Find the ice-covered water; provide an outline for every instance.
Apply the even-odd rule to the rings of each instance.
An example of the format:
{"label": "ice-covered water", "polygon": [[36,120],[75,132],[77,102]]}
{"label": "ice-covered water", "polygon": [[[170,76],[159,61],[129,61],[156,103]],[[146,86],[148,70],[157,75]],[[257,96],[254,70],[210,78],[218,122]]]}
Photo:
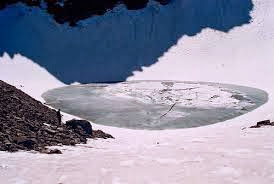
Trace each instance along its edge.
{"label": "ice-covered water", "polygon": [[267,102],[267,93],[258,89],[240,86],[224,84],[197,82],[159,81],[132,81],[113,84],[100,84],[74,85],[51,90],[43,94],[46,103],[65,112],[87,119],[99,124],[137,129],[161,129],[184,128],[196,127],[210,124],[230,119],[248,112]]}

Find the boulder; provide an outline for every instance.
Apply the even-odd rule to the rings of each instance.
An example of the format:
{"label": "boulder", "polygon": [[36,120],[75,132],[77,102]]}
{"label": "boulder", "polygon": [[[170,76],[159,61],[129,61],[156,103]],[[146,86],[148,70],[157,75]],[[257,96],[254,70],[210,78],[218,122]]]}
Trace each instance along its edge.
{"label": "boulder", "polygon": [[79,129],[79,128],[83,130],[85,134],[92,136],[92,127],[89,121],[85,120],[79,120],[73,119],[68,121],[67,120],[66,125],[73,129]]}
{"label": "boulder", "polygon": [[54,149],[49,151],[48,150],[47,154],[62,154],[62,152],[61,151],[57,149]]}

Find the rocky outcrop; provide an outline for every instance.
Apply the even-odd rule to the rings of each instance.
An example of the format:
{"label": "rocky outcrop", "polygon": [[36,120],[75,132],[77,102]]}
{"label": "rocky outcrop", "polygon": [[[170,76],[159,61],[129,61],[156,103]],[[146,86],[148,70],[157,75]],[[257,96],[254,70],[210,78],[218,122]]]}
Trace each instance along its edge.
{"label": "rocky outcrop", "polygon": [[257,124],[253,126],[249,127],[252,128],[259,128],[263,126],[274,126],[274,122],[272,122],[269,120],[265,120],[257,122]]}
{"label": "rocky outcrop", "polygon": [[101,130],[94,130],[93,133],[92,138],[96,138],[94,139],[99,138],[107,139],[110,138],[115,138],[111,135],[106,133]]}
{"label": "rocky outcrop", "polygon": [[76,120],[68,121],[71,123],[65,124],[58,124],[57,111],[49,108],[18,89],[0,80],[0,151],[8,151],[12,152],[20,150],[33,150],[48,154],[60,153],[60,151],[54,150],[47,150],[46,146],[67,145],[73,145],[87,142],[87,138],[108,138],[112,136],[101,136],[106,134],[104,133],[98,134],[93,132],[92,128],[89,122],[84,120]]}
{"label": "rocky outcrop", "polygon": [[75,130],[76,131],[83,131],[87,136],[91,136],[92,138],[92,127],[90,123],[91,122],[89,122],[85,120],[81,120],[73,119],[71,120],[66,122],[66,125],[70,128]]}
{"label": "rocky outcrop", "polygon": [[86,120],[81,120],[73,119],[66,122],[66,124],[67,126],[77,132],[86,134],[86,136],[93,138],[101,138],[103,139],[114,138],[113,136],[104,132],[100,130],[93,130],[91,124]]}
{"label": "rocky outcrop", "polygon": [[[44,5],[46,5],[46,9],[48,13],[52,14],[55,20],[59,23],[63,23],[68,22],[72,26],[76,25],[79,20],[85,19],[94,15],[101,15],[112,9],[119,4],[125,4],[129,10],[134,10],[141,9],[147,6],[148,0],[64,0],[44,0]],[[8,5],[20,2],[24,3],[29,6],[37,6],[42,8],[42,0],[2,0],[0,3],[0,9],[4,8]],[[167,4],[171,0],[154,0],[163,5]]]}

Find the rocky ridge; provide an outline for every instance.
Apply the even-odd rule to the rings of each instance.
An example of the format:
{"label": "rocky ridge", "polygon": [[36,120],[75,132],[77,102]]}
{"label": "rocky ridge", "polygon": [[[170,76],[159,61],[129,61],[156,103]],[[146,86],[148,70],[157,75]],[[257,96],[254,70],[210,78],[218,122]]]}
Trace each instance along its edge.
{"label": "rocky ridge", "polygon": [[272,122],[269,120],[262,120],[264,121],[260,121],[256,123],[257,124],[250,127],[251,128],[260,128],[266,126],[274,126],[274,122]]}
{"label": "rocky ridge", "polygon": [[[0,9],[2,9],[9,5],[21,2],[29,6],[33,6],[38,7],[43,9],[45,8],[48,13],[52,15],[57,22],[62,24],[68,22],[71,26],[75,26],[79,20],[82,20],[90,17],[94,15],[102,15],[116,6],[120,4],[124,4],[130,10],[137,10],[146,7],[149,0],[0,0]],[[170,0],[153,0],[158,2],[163,5],[168,4]]]}
{"label": "rocky ridge", "polygon": [[33,150],[45,153],[60,153],[60,150],[51,150],[47,149],[47,146],[65,145],[73,145],[87,142],[87,138],[113,138],[111,135],[107,134],[100,130],[92,130],[92,127],[88,121],[84,120],[72,120],[65,124],[58,122],[57,111],[53,110],[34,99],[20,90],[0,80],[0,151],[5,151],[14,152],[20,150]]}

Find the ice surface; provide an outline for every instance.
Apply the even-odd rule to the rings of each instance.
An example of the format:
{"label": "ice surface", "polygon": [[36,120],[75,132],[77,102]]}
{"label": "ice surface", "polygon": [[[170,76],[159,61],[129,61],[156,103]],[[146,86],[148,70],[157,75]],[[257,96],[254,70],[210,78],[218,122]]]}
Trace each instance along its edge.
{"label": "ice surface", "polygon": [[162,129],[185,128],[196,127],[210,124],[230,119],[245,113],[261,105],[267,101],[267,94],[262,90],[251,88],[232,85],[209,83],[204,83],[169,81],[136,81],[134,82],[126,82],[114,84],[101,84],[75,85],[51,90],[43,94],[46,103],[65,112],[87,119],[99,124],[137,129]]}

